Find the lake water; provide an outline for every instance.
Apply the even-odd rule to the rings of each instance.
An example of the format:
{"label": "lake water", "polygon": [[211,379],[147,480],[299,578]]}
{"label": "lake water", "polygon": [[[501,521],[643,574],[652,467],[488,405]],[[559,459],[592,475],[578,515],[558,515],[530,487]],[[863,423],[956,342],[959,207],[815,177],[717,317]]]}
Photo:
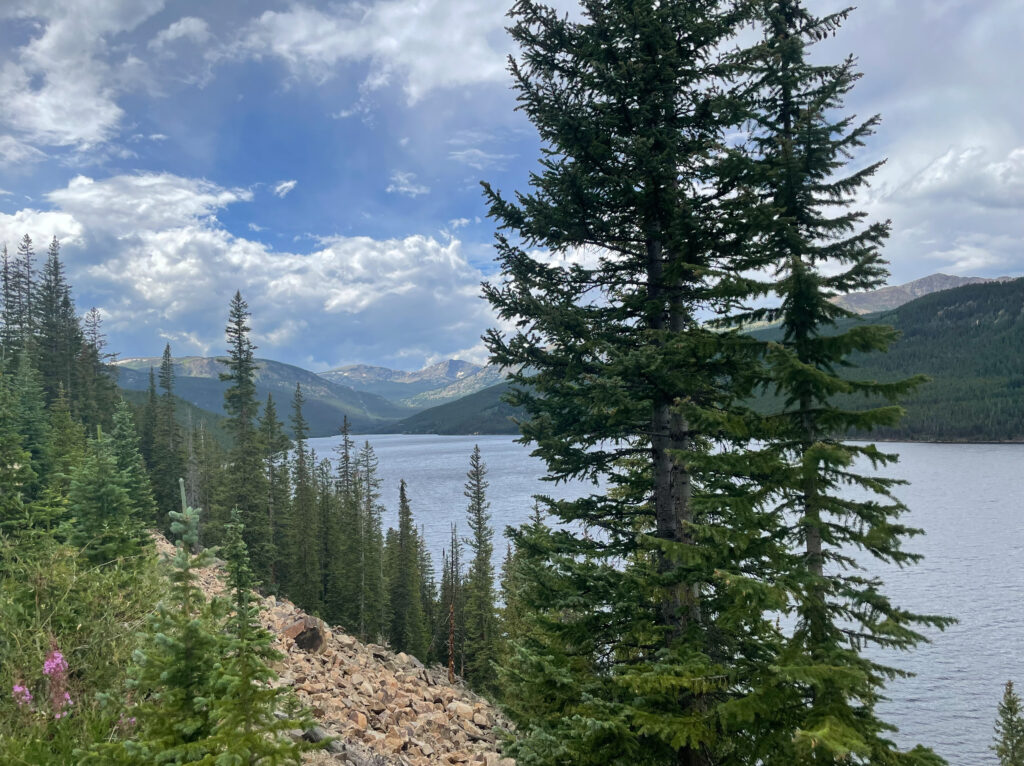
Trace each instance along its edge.
{"label": "lake water", "polygon": [[[907,522],[928,532],[910,542],[908,548],[925,556],[923,563],[904,570],[875,564],[896,604],[918,612],[952,615],[961,622],[943,632],[934,632],[931,643],[910,654],[884,658],[917,675],[890,683],[887,701],[880,706],[883,717],[901,728],[895,739],[902,745],[927,744],[954,766],[985,766],[997,762],[990,750],[996,708],[1006,679],[1014,679],[1024,689],[1024,655],[1019,651],[1024,634],[1024,461],[1024,445],[951,445],[909,444],[882,445],[902,456],[899,464],[887,472],[911,482],[897,492],[910,509]],[[586,486],[543,483],[544,463],[529,456],[529,450],[507,436],[372,435],[355,437],[373,444],[384,482],[385,526],[396,524],[398,480],[406,479],[415,520],[422,525],[436,565],[449,539],[449,523],[455,521],[466,534],[464,486],[472,446],[478,443],[487,466],[492,517],[496,532],[496,565],[505,552],[501,529],[526,521],[532,506],[532,495],[541,493],[561,498],[575,497],[587,491]],[[320,455],[328,457],[338,438],[309,440]]]}

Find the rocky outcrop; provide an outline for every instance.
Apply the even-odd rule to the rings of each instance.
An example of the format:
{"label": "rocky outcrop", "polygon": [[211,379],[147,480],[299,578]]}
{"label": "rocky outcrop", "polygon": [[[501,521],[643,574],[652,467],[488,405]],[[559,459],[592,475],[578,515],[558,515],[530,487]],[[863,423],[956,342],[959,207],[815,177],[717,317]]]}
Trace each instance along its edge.
{"label": "rocky outcrop", "polygon": [[[278,675],[275,685],[292,687],[299,701],[309,708],[320,725],[314,735],[336,737],[332,751],[313,754],[309,762],[369,766],[425,766],[429,764],[476,764],[482,766],[514,766],[514,760],[503,758],[497,750],[495,729],[507,725],[493,706],[460,683],[448,684],[446,668],[425,666],[414,657],[374,644],[365,644],[307,614],[287,600],[265,597],[261,616],[266,627],[276,636],[276,647],[285,656],[274,668]],[[218,565],[198,571],[199,584],[207,595],[222,595],[224,587]],[[165,551],[174,551],[168,542],[159,539],[158,547]]]}

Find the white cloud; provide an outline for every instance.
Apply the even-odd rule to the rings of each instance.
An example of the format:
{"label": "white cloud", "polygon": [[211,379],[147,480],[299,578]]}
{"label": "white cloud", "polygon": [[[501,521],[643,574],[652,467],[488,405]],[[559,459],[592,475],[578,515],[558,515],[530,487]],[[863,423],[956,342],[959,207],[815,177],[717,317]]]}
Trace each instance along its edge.
{"label": "white cloud", "polygon": [[513,159],[514,155],[501,154],[497,153],[489,153],[477,148],[469,148],[449,152],[449,158],[479,170],[494,168],[502,169],[506,161]]}
{"label": "white cloud", "polygon": [[325,9],[297,2],[286,11],[266,11],[247,25],[236,42],[220,55],[235,57],[274,57],[284,62],[294,73],[323,81],[333,76],[343,62],[365,62],[370,66],[362,87],[371,91],[394,83],[401,86],[410,102],[416,102],[432,90],[503,81],[506,77],[504,56],[509,42],[503,29],[505,8],[499,3],[481,3],[474,0],[379,0],[369,4],[359,3]]}
{"label": "white cloud", "polygon": [[107,60],[109,38],[132,29],[162,8],[164,0],[104,0],[100,2],[81,3],[74,0],[53,0],[45,4],[14,0],[0,5],[0,18],[19,18],[36,22],[38,33],[0,66],[0,101],[4,106],[0,119],[30,143],[51,146],[68,146],[85,149],[107,141],[114,135],[124,112],[116,102],[119,69],[125,65],[132,70],[135,59],[124,57],[116,71]]}
{"label": "white cloud", "polygon": [[250,222],[248,225],[249,230],[257,233],[266,230],[266,227],[264,227],[255,223]]}
{"label": "white cloud", "polygon": [[187,40],[197,44],[206,43],[211,37],[208,24],[205,20],[191,16],[181,18],[159,32],[148,44],[147,48],[158,52],[162,51],[170,44],[179,40]]}
{"label": "white cloud", "polygon": [[940,201],[967,203],[988,207],[1024,207],[1024,146],[1015,148],[996,159],[989,159],[990,151],[980,146],[974,146],[961,149],[951,149],[931,162],[891,195],[898,201],[914,200],[934,203]]}
{"label": "white cloud", "polygon": [[97,180],[80,177],[46,196],[57,208],[52,211],[23,210],[11,215],[0,214],[0,237],[14,242],[26,232],[44,242],[55,234],[62,241],[76,295],[105,308],[112,345],[131,356],[157,353],[157,337],[174,339],[177,353],[211,353],[223,348],[223,326],[228,300],[240,288],[253,311],[253,335],[262,355],[287,360],[312,360],[325,367],[352,361],[451,354],[473,346],[491,321],[489,309],[478,296],[482,274],[467,262],[460,242],[420,235],[386,240],[341,236],[318,237],[312,253],[276,252],[261,242],[232,235],[216,220],[219,209],[251,200],[248,190],[222,188],[207,181],[164,174],[139,174]]}
{"label": "white cloud", "polygon": [[410,172],[394,171],[391,176],[391,182],[385,191],[388,193],[396,193],[414,198],[417,196],[426,194],[430,192],[430,187],[420,184],[415,183],[416,174]]}
{"label": "white cloud", "polygon": [[5,166],[21,165],[39,161],[46,158],[45,153],[26,143],[10,135],[0,135],[0,165]]}
{"label": "white cloud", "polygon": [[13,193],[4,189],[0,188],[0,196],[11,196]]}
{"label": "white cloud", "polygon": [[295,188],[297,184],[297,180],[286,180],[278,183],[274,186],[273,193],[280,198],[284,198],[287,194]]}

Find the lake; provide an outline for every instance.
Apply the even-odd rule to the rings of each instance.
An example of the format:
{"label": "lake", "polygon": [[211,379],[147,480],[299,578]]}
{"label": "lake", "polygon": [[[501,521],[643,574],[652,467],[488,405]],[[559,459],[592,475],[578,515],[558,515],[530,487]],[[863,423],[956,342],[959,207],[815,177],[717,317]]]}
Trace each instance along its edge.
{"label": "lake", "polygon": [[[908,549],[925,555],[924,562],[904,570],[875,563],[896,603],[916,612],[954,615],[960,623],[930,636],[933,642],[909,654],[884,658],[917,675],[890,683],[887,701],[879,707],[883,717],[901,728],[895,740],[906,747],[919,742],[932,747],[953,766],[984,766],[997,762],[990,750],[995,714],[1005,680],[1012,679],[1024,689],[1024,658],[1018,650],[1024,634],[1024,526],[1020,517],[1024,493],[1024,445],[962,445],[902,443],[881,445],[902,457],[900,463],[886,472],[911,482],[897,493],[910,509],[907,522],[928,532],[910,541]],[[540,493],[564,499],[586,493],[586,486],[541,482],[545,466],[510,436],[391,435],[356,436],[357,445],[368,439],[380,460],[386,526],[397,524],[398,480],[405,478],[416,523],[422,526],[436,566],[449,539],[449,524],[454,520],[466,535],[464,483],[473,444],[478,444],[488,469],[489,497],[495,530],[496,566],[505,552],[501,529],[526,521],[532,506],[532,495]],[[321,457],[330,456],[338,437],[309,440]]]}

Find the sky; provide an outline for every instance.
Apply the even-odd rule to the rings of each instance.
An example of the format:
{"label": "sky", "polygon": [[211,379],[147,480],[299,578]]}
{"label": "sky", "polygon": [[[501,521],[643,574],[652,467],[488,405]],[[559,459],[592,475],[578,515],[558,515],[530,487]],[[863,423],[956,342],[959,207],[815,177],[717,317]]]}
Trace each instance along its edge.
{"label": "sky", "polygon": [[[478,183],[484,179],[505,193],[526,189],[540,149],[534,129],[516,107],[505,60],[512,48],[504,29],[506,0],[364,0],[337,2],[230,0],[0,0],[0,239],[12,249],[27,232],[41,255],[52,237],[58,237],[79,310],[100,307],[111,349],[125,357],[158,355],[169,342],[175,355],[223,353],[228,301],[240,289],[250,306],[256,354],[319,371],[354,362],[412,370],[449,357],[485,361],[480,334],[496,322],[480,294],[480,283],[495,276],[493,233]],[[936,272],[990,277],[1024,275],[1024,106],[1017,81],[1024,69],[1024,5],[1018,0],[865,0],[844,28],[815,52],[825,61],[856,54],[863,77],[848,98],[849,111],[864,117],[880,112],[884,121],[855,163],[888,160],[860,202],[873,217],[894,221],[887,251],[894,285]],[[576,12],[575,0],[552,0],[561,10]],[[817,0],[815,11],[838,7],[832,0]]]}

